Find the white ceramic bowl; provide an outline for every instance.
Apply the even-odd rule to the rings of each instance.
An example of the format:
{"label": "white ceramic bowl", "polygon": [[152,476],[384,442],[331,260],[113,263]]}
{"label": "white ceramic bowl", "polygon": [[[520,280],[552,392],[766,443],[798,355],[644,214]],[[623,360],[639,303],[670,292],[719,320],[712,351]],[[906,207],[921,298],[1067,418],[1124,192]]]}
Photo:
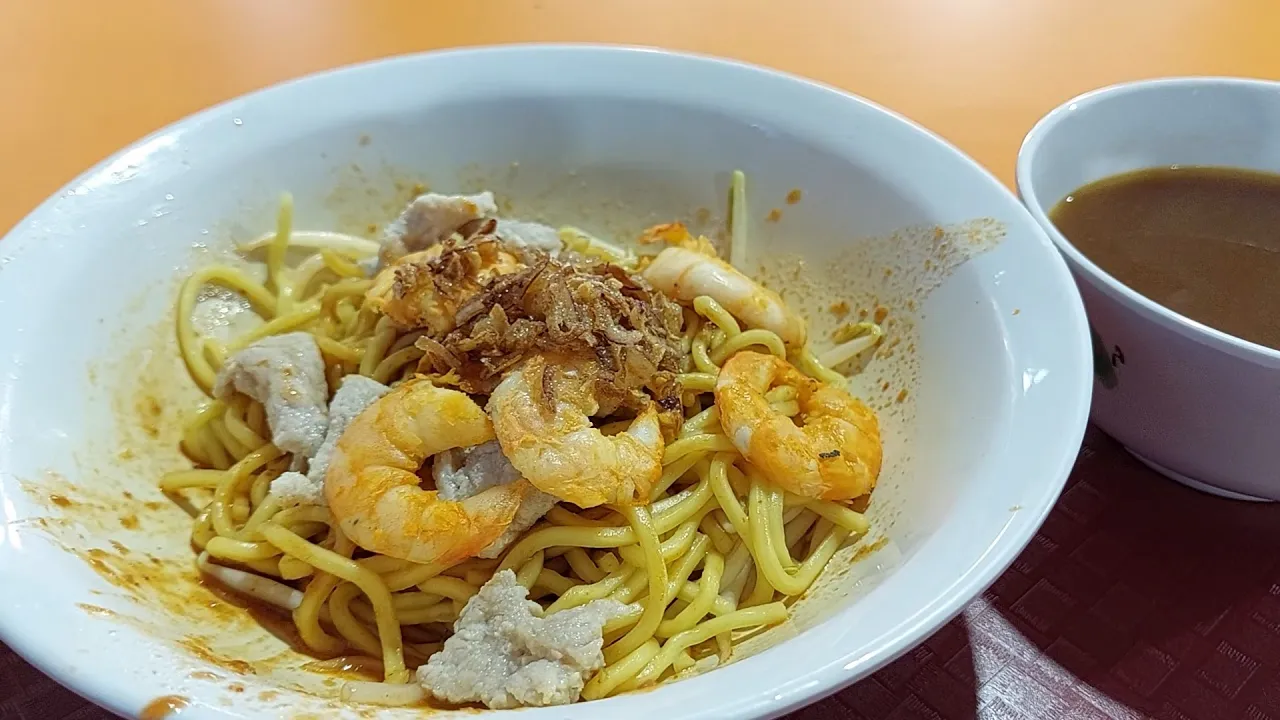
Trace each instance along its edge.
{"label": "white ceramic bowl", "polygon": [[[394,217],[415,179],[439,189],[491,187],[519,214],[617,235],[672,216],[714,222],[733,167],[748,173],[752,213],[751,259],[771,266],[796,303],[809,304],[816,332],[832,324],[826,309],[836,299],[891,309],[890,344],[854,386],[883,409],[887,463],[870,516],[876,528],[853,563],[851,550],[785,624],[731,665],[696,678],[593,704],[524,712],[522,718],[766,717],[778,715],[864,676],[927,637],[1001,574],[1032,536],[1062,488],[1081,441],[1090,395],[1088,340],[1082,304],[1064,262],[1014,196],[974,162],[915,124],[863,100],[799,79],[735,63],[650,50],[546,46],[458,51],[401,58],[320,74],[228,102],[164,129],[99,164],[43,204],[0,244],[0,608],[0,637],[45,672],[117,712],[131,716],[157,697],[175,695],[190,703],[182,717],[355,716],[354,710],[293,690],[299,658],[245,615],[197,585],[187,540],[189,520],[154,489],[159,472],[180,466],[175,433],[196,398],[173,352],[174,284],[191,268],[223,256],[232,242],[271,227],[279,191],[295,193],[298,227],[356,229]],[[794,207],[782,200],[793,187],[804,193]],[[387,711],[387,717],[416,717],[415,711]]]}
{"label": "white ceramic bowl", "polygon": [[1280,445],[1275,438],[1280,422],[1280,352],[1225,334],[1166,308],[1127,287],[1086,258],[1049,222],[1047,211],[1078,187],[1105,177],[1136,169],[1176,165],[1217,165],[1280,172],[1280,83],[1226,78],[1175,78],[1130,83],[1100,89],[1070,100],[1044,117],[1027,135],[1017,159],[1017,188],[1025,204],[1066,257],[1083,295],[1094,336],[1097,372],[1091,419],[1145,463],[1169,477],[1207,492],[1239,499],[1280,499]]}

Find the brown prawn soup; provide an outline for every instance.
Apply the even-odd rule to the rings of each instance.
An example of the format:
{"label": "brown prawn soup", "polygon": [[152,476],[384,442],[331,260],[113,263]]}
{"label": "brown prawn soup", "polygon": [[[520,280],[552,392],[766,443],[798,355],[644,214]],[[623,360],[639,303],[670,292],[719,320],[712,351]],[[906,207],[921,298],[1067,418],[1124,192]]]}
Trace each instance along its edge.
{"label": "brown prawn soup", "polygon": [[1280,175],[1234,168],[1173,166],[1132,171],[1093,182],[1072,192],[1049,212],[1050,219],[1069,241],[1106,272],[1139,293],[1180,314],[1240,338],[1280,350],[1280,317],[1272,307],[1280,281]]}

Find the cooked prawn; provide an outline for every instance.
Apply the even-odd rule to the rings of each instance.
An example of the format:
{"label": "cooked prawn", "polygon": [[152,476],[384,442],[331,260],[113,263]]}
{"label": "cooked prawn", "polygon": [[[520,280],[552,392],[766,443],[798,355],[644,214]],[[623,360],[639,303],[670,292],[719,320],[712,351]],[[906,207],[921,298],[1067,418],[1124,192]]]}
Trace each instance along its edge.
{"label": "cooked prawn", "polygon": [[[882,446],[877,418],[869,408],[842,388],[809,378],[784,360],[772,355],[741,351],[725,361],[715,384],[715,399],[723,429],[738,450],[772,482],[803,497],[837,501],[858,498],[873,490],[882,465]],[[800,424],[772,410],[764,394],[776,385],[789,385],[796,388]]]}
{"label": "cooked prawn", "polygon": [[478,445],[494,438],[493,427],[481,408],[464,393],[434,386],[429,380],[418,378],[405,382],[377,400],[351,422],[338,440],[324,483],[326,499],[343,532],[362,549],[418,563],[453,562],[472,557],[503,534],[531,486],[523,480],[492,487],[462,501],[442,500],[436,491],[422,490],[417,472],[427,458],[450,449]]}
{"label": "cooked prawn", "polygon": [[655,405],[650,402],[624,432],[608,437],[592,425],[590,418],[600,407],[591,394],[591,370],[589,366],[536,356],[518,370],[509,374],[491,394],[487,408],[494,423],[496,437],[510,463],[539,490],[584,508],[605,504],[646,504],[653,484],[661,477],[664,442]]}
{"label": "cooked prawn", "polygon": [[426,328],[439,335],[453,329],[458,309],[497,276],[512,273],[525,268],[524,264],[504,248],[502,243],[491,238],[481,238],[473,241],[439,243],[421,251],[405,255],[382,269],[366,293],[366,301],[371,308],[384,314],[405,329]]}
{"label": "cooked prawn", "polygon": [[700,296],[709,296],[749,327],[768,330],[777,334],[787,346],[797,348],[805,345],[806,327],[803,317],[789,309],[777,293],[762,286],[723,260],[681,246],[670,246],[659,253],[643,271],[643,276],[661,292],[681,302],[689,303]]}

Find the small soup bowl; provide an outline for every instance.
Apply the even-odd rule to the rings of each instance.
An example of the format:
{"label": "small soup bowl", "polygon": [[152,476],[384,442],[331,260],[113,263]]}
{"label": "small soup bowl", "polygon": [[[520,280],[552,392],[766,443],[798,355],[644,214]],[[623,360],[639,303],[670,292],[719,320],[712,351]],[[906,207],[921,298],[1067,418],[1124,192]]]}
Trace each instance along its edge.
{"label": "small soup bowl", "polygon": [[1017,158],[1016,183],[1022,201],[1064,255],[1083,296],[1092,331],[1095,379],[1091,419],[1144,463],[1172,479],[1213,494],[1243,500],[1280,500],[1280,352],[1219,331],[1175,312],[1128,287],[1082,254],[1050,221],[1048,210],[1084,184],[1131,170],[1176,165],[1222,166],[1280,172],[1280,83],[1232,78],[1171,78],[1121,84],[1089,92],[1063,104],[1041,119],[1026,137]]}

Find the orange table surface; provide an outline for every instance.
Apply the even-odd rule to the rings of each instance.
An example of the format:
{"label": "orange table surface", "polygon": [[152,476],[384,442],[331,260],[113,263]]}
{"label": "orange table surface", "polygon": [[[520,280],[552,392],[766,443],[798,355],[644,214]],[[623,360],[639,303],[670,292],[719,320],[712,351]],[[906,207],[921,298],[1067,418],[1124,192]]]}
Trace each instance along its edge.
{"label": "orange table surface", "polygon": [[815,78],[886,104],[945,136],[1009,182],[1020,138],[1039,116],[1075,93],[1117,81],[1168,74],[1280,75],[1280,3],[1275,0],[725,0],[311,0],[112,0],[0,0],[0,228],[7,228],[80,171],[138,137],[211,104],[301,74],[377,57],[452,46],[533,41],[584,41],[653,45],[733,57]]}

